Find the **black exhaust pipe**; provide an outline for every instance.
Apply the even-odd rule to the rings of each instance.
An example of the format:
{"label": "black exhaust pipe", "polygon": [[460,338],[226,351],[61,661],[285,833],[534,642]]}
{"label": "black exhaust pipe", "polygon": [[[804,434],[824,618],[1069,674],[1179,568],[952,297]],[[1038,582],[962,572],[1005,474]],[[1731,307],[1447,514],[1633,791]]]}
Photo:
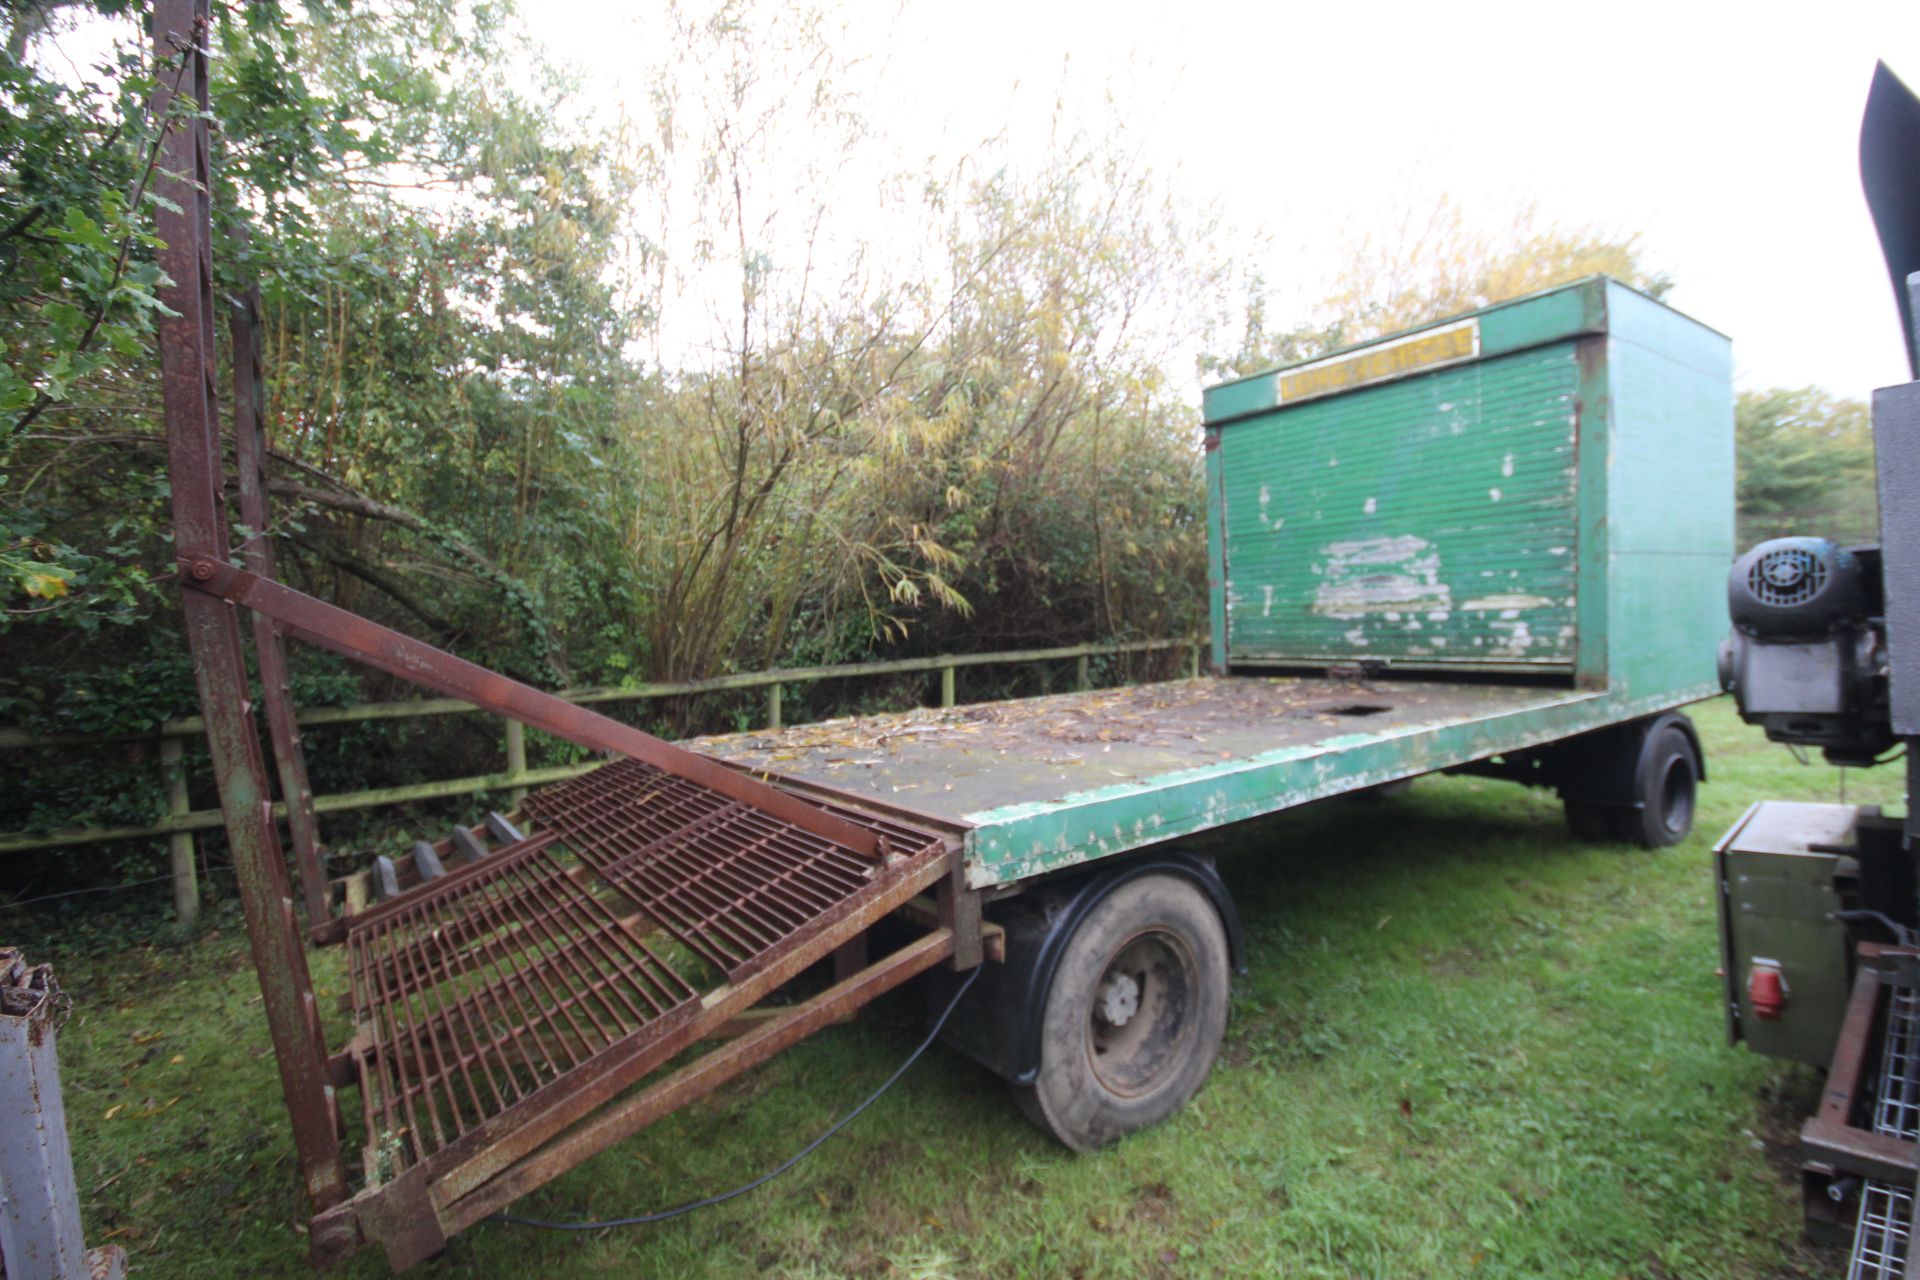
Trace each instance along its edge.
{"label": "black exhaust pipe", "polygon": [[1914,288],[1908,278],[1920,272],[1920,99],[1883,63],[1877,63],[1862,122],[1859,148],[1861,174],[1866,199],[1886,259],[1898,305],[1912,377],[1920,380],[1920,336],[1916,330]]}

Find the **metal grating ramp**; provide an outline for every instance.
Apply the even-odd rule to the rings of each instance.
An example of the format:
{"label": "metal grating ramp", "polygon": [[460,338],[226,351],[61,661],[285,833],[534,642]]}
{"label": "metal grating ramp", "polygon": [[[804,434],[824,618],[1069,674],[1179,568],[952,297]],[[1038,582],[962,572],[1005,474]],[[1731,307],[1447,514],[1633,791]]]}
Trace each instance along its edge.
{"label": "metal grating ramp", "polygon": [[697,1003],[697,992],[566,870],[547,835],[529,839],[355,920],[347,937],[367,1144],[370,1181],[384,1181],[400,1168],[422,1160],[639,1030],[676,1025]]}
{"label": "metal grating ramp", "polygon": [[873,859],[686,779],[629,758],[532,795],[524,807],[541,829],[349,920],[346,928],[356,1036],[349,1047],[362,1087],[368,1183],[383,1184],[414,1165],[466,1158],[460,1152],[559,1106],[617,1060],[676,1051],[703,1008],[700,990],[644,939],[659,928],[693,953],[681,963],[719,971],[733,984],[784,959],[803,965],[826,955],[832,944],[820,936],[833,924],[886,913],[899,896],[896,872],[923,877],[946,844],[935,835],[835,803],[806,801],[880,836],[881,858]]}
{"label": "metal grating ramp", "polygon": [[[884,864],[637,760],[623,760],[529,797],[525,809],[609,883],[634,900],[648,917],[735,982],[762,967],[804,938],[874,880]],[[923,833],[906,833],[914,842],[895,851],[917,856],[936,841]],[[890,841],[899,842],[904,829],[892,828]]]}
{"label": "metal grating ramp", "polygon": [[[1874,1132],[1911,1141],[1920,1137],[1920,992],[1898,986],[1890,987],[1878,1090],[1874,1104]],[[1867,1180],[1863,1185],[1848,1274],[1849,1280],[1901,1280],[1908,1251],[1910,1224],[1913,1214],[1913,1195],[1909,1190],[1876,1180]]]}

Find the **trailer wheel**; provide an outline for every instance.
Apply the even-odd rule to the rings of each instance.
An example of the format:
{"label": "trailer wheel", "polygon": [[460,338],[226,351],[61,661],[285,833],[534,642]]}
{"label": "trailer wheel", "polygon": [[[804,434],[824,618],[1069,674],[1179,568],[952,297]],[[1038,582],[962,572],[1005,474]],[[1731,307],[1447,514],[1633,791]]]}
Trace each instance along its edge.
{"label": "trailer wheel", "polygon": [[1621,764],[1613,802],[1567,796],[1564,803],[1569,829],[1579,838],[1591,841],[1636,844],[1649,849],[1676,844],[1690,832],[1696,807],[1697,787],[1702,775],[1699,755],[1683,720],[1675,717],[1656,724],[1649,733],[1633,741],[1631,750]]}
{"label": "trailer wheel", "polygon": [[1657,730],[1642,756],[1635,782],[1636,798],[1642,807],[1619,812],[1621,837],[1648,849],[1669,846],[1685,838],[1691,829],[1695,812],[1700,766],[1690,735],[1677,723],[1667,723]]}
{"label": "trailer wheel", "polygon": [[1097,905],[1071,936],[1052,979],[1042,1015],[1039,1071],[1031,1085],[1014,1089],[1018,1103],[1031,1121],[1074,1151],[1090,1151],[1161,1120],[1186,1103],[1204,1083],[1221,1044],[1227,1019],[1230,965],[1226,933],[1218,913],[1203,891],[1184,878],[1154,873],[1123,884]]}

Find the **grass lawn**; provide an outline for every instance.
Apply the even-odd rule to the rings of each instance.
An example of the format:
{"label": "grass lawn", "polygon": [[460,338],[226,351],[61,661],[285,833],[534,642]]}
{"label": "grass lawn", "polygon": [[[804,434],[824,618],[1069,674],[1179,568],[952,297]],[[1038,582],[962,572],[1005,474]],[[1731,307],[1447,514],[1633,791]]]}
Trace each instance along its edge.
{"label": "grass lawn", "polygon": [[[1074,1157],[1025,1125],[996,1080],[957,1055],[935,1048],[880,1104],[794,1172],[749,1197],[666,1225],[585,1236],[486,1225],[457,1239],[417,1276],[839,1276],[1738,1277],[1838,1275],[1839,1256],[1802,1245],[1789,1145],[1817,1078],[1724,1045],[1708,847],[1754,798],[1836,799],[1841,775],[1766,743],[1721,700],[1697,709],[1711,774],[1692,839],[1660,853],[1585,845],[1569,837],[1553,796],[1494,781],[1436,777],[1394,797],[1336,802],[1242,828],[1216,846],[1248,931],[1251,972],[1238,982],[1224,1057],[1195,1103],[1168,1123],[1092,1157]],[[291,1148],[243,932],[230,902],[189,942],[169,940],[152,903],[118,916],[82,898],[60,910],[0,919],[0,931],[54,964],[77,1009],[59,1044],[89,1243],[119,1239],[140,1276],[308,1276]],[[635,1214],[738,1184],[784,1158],[880,1081],[918,1040],[918,1002],[908,991],[817,1037],[523,1201],[522,1211],[560,1218]],[[1846,774],[1849,800],[1899,804],[1900,770]],[[315,958],[324,1008],[343,985],[336,952]],[[376,1249],[333,1274],[385,1275]]]}

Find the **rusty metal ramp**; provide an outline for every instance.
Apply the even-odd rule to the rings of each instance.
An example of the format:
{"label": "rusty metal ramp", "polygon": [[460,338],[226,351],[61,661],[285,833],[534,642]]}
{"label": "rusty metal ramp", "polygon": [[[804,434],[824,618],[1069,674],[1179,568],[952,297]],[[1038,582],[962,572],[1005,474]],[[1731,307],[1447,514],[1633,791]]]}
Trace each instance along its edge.
{"label": "rusty metal ramp", "polygon": [[862,857],[827,839],[785,823],[767,813],[636,760],[623,760],[528,798],[525,811],[560,835],[572,851],[689,949],[737,982],[781,954],[873,881],[888,858],[889,843],[878,860]]}
{"label": "rusty metal ramp", "polygon": [[650,1029],[656,1034],[681,1022],[698,992],[561,863],[547,834],[497,852],[484,863],[435,882],[355,921],[348,936],[354,1017],[362,1034],[356,1046],[363,1086],[370,1179],[378,1181],[438,1150],[614,1044]]}
{"label": "rusty metal ramp", "polygon": [[775,984],[831,952],[850,925],[862,928],[924,888],[943,866],[944,839],[846,806],[826,806],[871,832],[879,856],[868,856],[685,778],[628,758],[534,794],[524,804],[535,830],[507,846],[347,921],[354,1036],[348,1052],[361,1083],[365,1177],[377,1186],[418,1165],[452,1166],[526,1122],[559,1113],[541,1132],[569,1122],[572,1095],[630,1082],[699,1037],[714,996],[757,977]]}

